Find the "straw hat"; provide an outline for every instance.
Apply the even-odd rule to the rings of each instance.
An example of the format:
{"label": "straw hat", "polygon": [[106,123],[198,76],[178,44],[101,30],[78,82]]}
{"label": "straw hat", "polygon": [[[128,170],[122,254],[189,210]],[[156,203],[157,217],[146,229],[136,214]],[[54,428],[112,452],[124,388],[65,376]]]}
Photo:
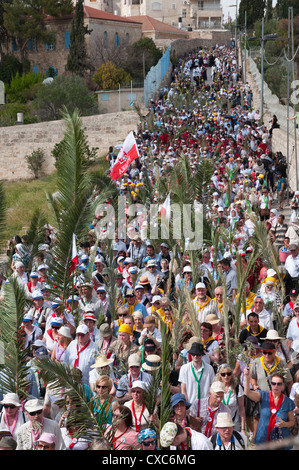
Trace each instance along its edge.
{"label": "straw hat", "polygon": [[206,322],[211,324],[212,325],[216,324],[220,322],[220,320],[217,316],[216,314],[210,314],[206,316],[206,320],[205,320]]}
{"label": "straw hat", "polygon": [[113,358],[108,359],[105,355],[99,355],[98,357],[97,355],[96,361],[92,366],[91,364],[91,368],[98,368],[105,367],[113,363]]}
{"label": "straw hat", "polygon": [[160,356],[156,355],[149,355],[145,360],[145,361],[142,365],[143,370],[152,371],[160,369],[161,365],[161,360]]}
{"label": "straw hat", "polygon": [[268,331],[266,337],[260,339],[263,340],[281,340],[285,338],[279,336],[277,331],[273,329],[269,330]]}
{"label": "straw hat", "polygon": [[4,395],[3,399],[0,403],[3,404],[11,404],[16,406],[19,407],[21,406],[18,395],[14,393],[8,393]]}
{"label": "straw hat", "polygon": [[231,414],[228,412],[222,412],[217,415],[217,419],[215,427],[221,428],[228,427],[234,427],[234,422],[233,422]]}

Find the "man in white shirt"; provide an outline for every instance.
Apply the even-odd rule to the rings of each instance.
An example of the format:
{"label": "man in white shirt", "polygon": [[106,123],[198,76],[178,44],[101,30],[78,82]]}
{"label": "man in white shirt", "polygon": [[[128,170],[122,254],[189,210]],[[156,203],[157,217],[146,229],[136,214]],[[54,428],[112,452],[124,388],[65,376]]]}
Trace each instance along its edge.
{"label": "man in white shirt", "polygon": [[201,343],[194,342],[190,348],[189,353],[192,357],[192,361],[181,366],[178,380],[181,384],[181,391],[188,402],[193,403],[199,399],[208,397],[211,385],[214,379],[215,375],[213,367],[202,360],[202,356],[205,354],[204,349]]}
{"label": "man in white shirt", "polygon": [[296,286],[296,283],[299,276],[299,249],[297,245],[293,244],[291,244],[289,248],[290,254],[286,259],[285,263],[285,267],[288,273],[292,279],[294,285],[293,288],[297,287]]}

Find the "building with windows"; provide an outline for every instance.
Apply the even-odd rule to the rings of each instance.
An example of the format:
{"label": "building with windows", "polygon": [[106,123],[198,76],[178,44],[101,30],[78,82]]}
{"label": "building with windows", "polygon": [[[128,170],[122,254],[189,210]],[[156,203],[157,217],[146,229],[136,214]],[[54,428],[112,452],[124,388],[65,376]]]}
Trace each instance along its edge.
{"label": "building with windows", "polygon": [[[119,58],[119,62],[127,47],[142,37],[142,24],[129,18],[118,16],[108,12],[84,5],[84,12],[85,24],[92,33],[86,36],[86,41],[87,53],[95,69],[109,57]],[[53,76],[63,73],[67,70],[67,61],[70,45],[70,36],[73,14],[57,17],[47,17],[46,26],[49,31],[53,31],[53,41],[47,44],[37,41],[33,38],[28,42],[28,46],[26,52],[26,58],[29,60],[31,67],[34,71]],[[20,53],[17,48],[16,42],[13,37],[7,51],[19,57]]]}
{"label": "building with windows", "polygon": [[214,29],[222,29],[222,13],[221,0],[85,0],[85,5],[93,5],[94,8],[98,8],[107,11],[114,12],[115,14],[127,17],[138,16],[148,16],[173,26],[189,30]]}

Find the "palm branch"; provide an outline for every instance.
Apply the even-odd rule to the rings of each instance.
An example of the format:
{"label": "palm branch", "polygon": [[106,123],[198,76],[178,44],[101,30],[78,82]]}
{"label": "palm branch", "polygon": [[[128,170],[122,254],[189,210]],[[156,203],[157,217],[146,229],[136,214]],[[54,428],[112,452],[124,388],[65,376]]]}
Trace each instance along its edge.
{"label": "palm branch", "polygon": [[16,393],[20,396],[24,395],[28,384],[26,378],[29,368],[27,364],[28,352],[28,348],[24,349],[24,339],[22,327],[22,323],[25,311],[29,308],[30,304],[23,289],[14,278],[10,277],[8,281],[5,285],[5,292],[4,299],[2,303],[2,314],[0,319],[1,357],[1,362],[0,385],[3,393],[7,393],[11,392]]}

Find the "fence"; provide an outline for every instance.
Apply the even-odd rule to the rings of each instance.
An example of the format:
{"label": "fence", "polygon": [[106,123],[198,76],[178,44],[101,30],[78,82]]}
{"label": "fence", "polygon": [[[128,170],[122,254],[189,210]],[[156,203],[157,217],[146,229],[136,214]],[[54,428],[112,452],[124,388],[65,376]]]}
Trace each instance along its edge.
{"label": "fence", "polygon": [[149,100],[154,93],[158,90],[161,85],[162,80],[163,80],[167,73],[171,64],[170,57],[170,45],[164,54],[155,66],[151,67],[144,81],[144,103],[147,107]]}

